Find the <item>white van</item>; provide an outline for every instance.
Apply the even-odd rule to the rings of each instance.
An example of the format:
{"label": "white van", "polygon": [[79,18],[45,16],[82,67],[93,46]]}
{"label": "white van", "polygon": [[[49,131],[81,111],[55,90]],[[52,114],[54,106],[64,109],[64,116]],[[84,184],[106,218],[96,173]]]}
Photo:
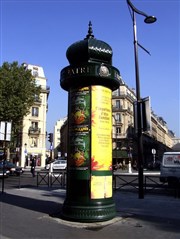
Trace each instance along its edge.
{"label": "white van", "polygon": [[[58,158],[58,159],[51,163],[52,165],[52,169],[55,170],[65,170],[67,167],[67,160],[66,160],[63,158]],[[48,164],[44,167],[47,169],[49,169],[50,168],[50,164],[49,164]]]}
{"label": "white van", "polygon": [[180,152],[165,152],[163,155],[163,157],[160,172],[160,181],[163,182],[168,182],[168,184],[171,184],[175,182],[180,181]]}

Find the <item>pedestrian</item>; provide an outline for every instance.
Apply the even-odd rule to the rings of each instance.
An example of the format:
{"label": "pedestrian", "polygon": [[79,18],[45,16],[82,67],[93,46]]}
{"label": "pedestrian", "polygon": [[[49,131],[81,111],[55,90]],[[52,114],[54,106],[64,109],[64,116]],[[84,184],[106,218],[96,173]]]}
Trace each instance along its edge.
{"label": "pedestrian", "polygon": [[33,177],[35,177],[35,170],[36,162],[34,157],[32,157],[31,162],[31,172]]}
{"label": "pedestrian", "polygon": [[135,160],[133,164],[133,169],[136,170],[137,170],[137,161]]}
{"label": "pedestrian", "polygon": [[28,156],[26,154],[26,166],[28,166]]}

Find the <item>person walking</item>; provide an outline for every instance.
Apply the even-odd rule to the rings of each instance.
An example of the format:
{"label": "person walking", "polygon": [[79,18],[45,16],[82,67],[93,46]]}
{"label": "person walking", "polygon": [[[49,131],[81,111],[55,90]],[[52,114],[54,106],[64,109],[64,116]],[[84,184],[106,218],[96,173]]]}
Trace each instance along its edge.
{"label": "person walking", "polygon": [[35,177],[35,170],[36,162],[34,157],[32,157],[31,162],[31,172],[33,177]]}

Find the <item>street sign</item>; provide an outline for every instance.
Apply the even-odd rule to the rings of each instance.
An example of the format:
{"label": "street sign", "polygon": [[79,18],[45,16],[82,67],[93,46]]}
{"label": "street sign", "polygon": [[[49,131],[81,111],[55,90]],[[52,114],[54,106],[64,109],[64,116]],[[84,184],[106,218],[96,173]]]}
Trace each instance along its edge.
{"label": "street sign", "polygon": [[156,150],[153,148],[152,150],[152,154],[155,155],[156,154]]}
{"label": "street sign", "polygon": [[12,123],[10,122],[2,122],[4,121],[0,122],[0,140],[6,141],[10,141],[11,139],[11,127]]}

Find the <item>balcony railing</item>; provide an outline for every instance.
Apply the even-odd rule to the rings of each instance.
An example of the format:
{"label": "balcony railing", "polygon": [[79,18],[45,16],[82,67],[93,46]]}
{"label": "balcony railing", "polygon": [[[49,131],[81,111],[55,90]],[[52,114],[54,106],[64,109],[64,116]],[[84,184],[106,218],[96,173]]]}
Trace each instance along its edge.
{"label": "balcony railing", "polygon": [[44,92],[49,93],[50,91],[50,87],[48,86],[41,86],[41,91]]}
{"label": "balcony railing", "polygon": [[40,128],[36,127],[30,127],[29,130],[29,134],[36,134],[36,135],[40,134],[41,130]]}
{"label": "balcony railing", "polygon": [[124,111],[127,110],[122,107],[123,106],[118,107],[120,106],[112,106],[112,110],[115,112],[116,110],[116,112],[120,111]]}

